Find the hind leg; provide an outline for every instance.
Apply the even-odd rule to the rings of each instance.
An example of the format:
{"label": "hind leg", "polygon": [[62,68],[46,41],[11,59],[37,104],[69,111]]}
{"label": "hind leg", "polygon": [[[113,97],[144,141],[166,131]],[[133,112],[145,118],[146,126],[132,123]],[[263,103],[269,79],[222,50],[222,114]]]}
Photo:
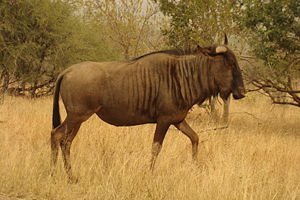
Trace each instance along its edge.
{"label": "hind leg", "polygon": [[59,146],[64,136],[66,129],[66,125],[65,120],[63,123],[56,128],[51,131],[51,163],[52,171],[57,162]]}
{"label": "hind leg", "polygon": [[63,139],[60,143],[64,164],[65,169],[69,179],[72,182],[76,181],[76,177],[75,179],[72,173],[70,158],[70,151],[72,142],[76,135],[81,125],[81,122],[76,122],[78,123],[67,123],[66,133],[64,138]]}
{"label": "hind leg", "polygon": [[64,163],[64,166],[70,182],[76,182],[76,178],[73,177],[71,166],[70,155],[70,151],[73,140],[77,134],[78,131],[82,123],[88,119],[93,113],[94,115],[94,111],[82,112],[78,112],[74,113],[69,111],[67,117],[65,121],[66,126],[65,133],[63,137],[60,142],[61,149],[62,151],[62,155]]}
{"label": "hind leg", "polygon": [[52,130],[51,135],[51,165],[52,163],[51,170],[51,175],[53,175],[55,165],[57,164],[59,146],[61,147],[63,160],[64,162],[64,166],[68,176],[71,181],[74,180],[71,170],[70,155],[70,150],[72,142],[76,135],[81,125],[81,120],[76,120],[76,122],[70,120],[70,117],[67,117],[63,123],[56,128]]}

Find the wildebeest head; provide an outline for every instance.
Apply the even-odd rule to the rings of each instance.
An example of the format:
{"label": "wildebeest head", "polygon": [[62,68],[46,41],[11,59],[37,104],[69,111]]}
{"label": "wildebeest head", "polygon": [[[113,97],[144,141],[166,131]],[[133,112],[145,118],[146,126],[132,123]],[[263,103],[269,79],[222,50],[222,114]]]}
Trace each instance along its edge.
{"label": "wildebeest head", "polygon": [[215,82],[219,89],[220,96],[225,99],[232,93],[234,99],[240,99],[245,97],[245,91],[242,74],[235,55],[227,46],[228,42],[225,34],[225,40],[224,45],[207,47],[203,48],[197,47],[198,52],[200,52],[208,56],[214,60],[212,68],[214,72],[215,76]]}

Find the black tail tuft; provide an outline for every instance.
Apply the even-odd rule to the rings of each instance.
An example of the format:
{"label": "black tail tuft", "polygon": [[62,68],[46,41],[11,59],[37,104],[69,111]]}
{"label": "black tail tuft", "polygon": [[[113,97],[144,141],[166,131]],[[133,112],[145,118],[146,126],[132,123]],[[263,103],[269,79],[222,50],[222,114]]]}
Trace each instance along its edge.
{"label": "black tail tuft", "polygon": [[59,76],[56,82],[55,90],[54,94],[53,103],[53,110],[52,121],[52,125],[53,129],[57,127],[61,124],[61,120],[59,108],[59,97],[60,87],[63,76],[61,76],[63,75]]}

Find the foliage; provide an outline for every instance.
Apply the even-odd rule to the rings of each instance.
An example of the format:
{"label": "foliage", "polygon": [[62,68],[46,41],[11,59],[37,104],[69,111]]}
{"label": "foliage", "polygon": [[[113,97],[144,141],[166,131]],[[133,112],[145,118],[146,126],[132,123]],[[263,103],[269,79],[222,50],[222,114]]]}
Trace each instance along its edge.
{"label": "foliage", "polygon": [[122,53],[125,60],[132,58],[154,49],[161,45],[159,27],[156,27],[159,22],[157,18],[158,16],[158,9],[153,3],[147,0],[114,0],[116,1],[108,0],[86,0],[84,4],[91,16],[90,19],[105,28],[103,29],[102,33],[108,37],[115,49]]}
{"label": "foliage", "polygon": [[257,57],[263,60],[264,64],[254,68],[249,73],[248,77],[255,87],[262,90],[265,93],[272,99],[274,103],[295,105],[300,107],[300,54],[299,56],[300,44],[300,2],[292,0],[270,0],[266,1],[258,0],[244,1],[243,11],[244,9],[243,17],[240,24],[252,32],[251,44],[253,50],[253,54]]}
{"label": "foliage", "polygon": [[0,6],[0,14],[1,18],[0,25],[0,61],[1,59],[0,67],[1,79],[3,88],[7,89],[10,84],[15,83],[15,87],[21,87],[25,90],[29,90],[33,96],[37,95],[37,89],[44,86],[48,86],[53,83],[58,73],[64,68],[71,64],[84,60],[103,60],[107,59],[111,56],[106,44],[95,34],[95,28],[85,24],[76,16],[74,7],[64,1],[42,0],[2,0]]}
{"label": "foliage", "polygon": [[300,28],[299,20],[300,14],[300,2],[291,0],[273,0],[267,1],[255,0],[245,5],[244,25],[255,33],[256,39],[254,44],[253,42],[254,51],[259,58],[261,58],[273,66],[277,65],[278,60],[283,60],[288,56],[295,53],[299,52],[300,48],[299,44]]}
{"label": "foliage", "polygon": [[[245,60],[253,66],[247,67],[243,67],[246,80],[255,86],[255,90],[260,90],[271,98],[274,103],[300,106],[300,100],[299,96],[300,88],[300,77],[299,36],[300,32],[299,17],[300,10],[299,1],[289,0],[252,0],[226,1],[217,0],[213,1],[191,0],[187,1],[181,0],[152,0],[159,4],[160,8],[164,15],[169,17],[170,25],[162,30],[163,34],[167,37],[169,45],[179,48],[191,48],[194,44],[206,45],[217,41],[224,32],[234,35],[236,39],[242,41],[242,45],[235,41],[238,49],[242,51],[244,55],[237,55],[241,60]],[[251,47],[254,59],[249,56],[245,56]],[[262,59],[263,63],[256,59]]]}
{"label": "foliage", "polygon": [[236,27],[234,23],[235,15],[239,8],[239,3],[236,1],[209,0],[211,1],[197,0],[191,0],[187,1],[183,0],[153,0],[159,3],[161,11],[170,18],[170,25],[162,30],[163,34],[167,37],[169,45],[179,48],[189,48],[193,45],[198,44],[206,45],[214,43],[223,38],[224,32],[231,34],[236,31]]}

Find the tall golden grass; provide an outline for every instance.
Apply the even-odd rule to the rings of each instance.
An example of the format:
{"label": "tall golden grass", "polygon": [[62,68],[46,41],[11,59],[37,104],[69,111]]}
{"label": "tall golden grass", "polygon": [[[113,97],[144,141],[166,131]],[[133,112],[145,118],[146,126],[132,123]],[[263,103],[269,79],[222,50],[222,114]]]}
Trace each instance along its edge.
{"label": "tall golden grass", "polygon": [[[218,125],[211,122],[204,109],[196,108],[189,114],[188,121],[201,138],[207,140],[200,145],[199,164],[192,163],[191,146],[189,139],[174,128],[170,129],[166,137],[162,151],[159,156],[153,174],[149,169],[149,164],[154,125],[146,125],[120,128],[109,125],[100,120],[95,116],[84,123],[73,143],[71,156],[74,174],[79,178],[78,184],[69,184],[63,168],[62,160],[60,155],[56,173],[50,178],[50,142],[52,99],[48,98],[33,100],[22,98],[5,97],[4,104],[0,105],[0,198],[36,199],[74,200],[115,199],[129,200],[156,199],[176,200],[195,199],[263,199],[300,199],[300,109],[291,107],[271,105],[267,99],[250,94],[244,100],[232,101],[229,129],[211,130]],[[64,109],[61,109],[62,115],[65,116]]]}

